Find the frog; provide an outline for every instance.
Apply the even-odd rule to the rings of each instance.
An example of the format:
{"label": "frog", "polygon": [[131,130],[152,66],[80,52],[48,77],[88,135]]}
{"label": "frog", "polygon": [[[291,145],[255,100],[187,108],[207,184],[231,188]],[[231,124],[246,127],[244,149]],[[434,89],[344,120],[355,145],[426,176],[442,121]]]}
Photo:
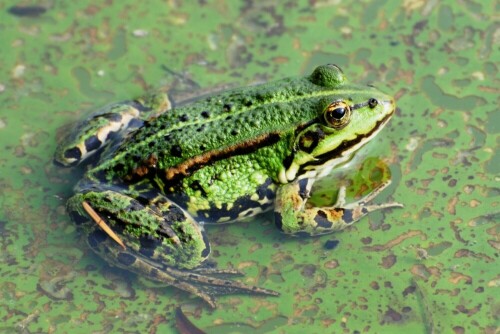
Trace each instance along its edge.
{"label": "frog", "polygon": [[337,202],[330,206],[315,207],[309,203],[314,183],[329,174],[333,169],[349,161],[356,152],[378,134],[396,112],[395,99],[371,85],[351,83],[338,65],[327,64],[318,66],[309,75],[283,79],[199,97],[186,103],[173,104],[167,92],[156,92],[137,99],[108,105],[79,123],[59,145],[54,158],[55,164],[65,167],[85,166],[85,170],[66,206],[70,218],[78,227],[90,248],[112,266],[128,270],[148,279],[178,288],[200,298],[211,307],[216,307],[216,296],[237,293],[277,296],[279,292],[234,280],[232,275],[240,275],[240,271],[230,268],[218,268],[210,263],[211,246],[206,231],[208,225],[252,220],[256,215],[269,212],[279,230],[291,236],[319,236],[345,229],[375,210],[402,207],[398,202],[375,204],[371,201],[389,185],[390,181],[384,182],[363,198],[347,203],[345,186],[339,187]]}

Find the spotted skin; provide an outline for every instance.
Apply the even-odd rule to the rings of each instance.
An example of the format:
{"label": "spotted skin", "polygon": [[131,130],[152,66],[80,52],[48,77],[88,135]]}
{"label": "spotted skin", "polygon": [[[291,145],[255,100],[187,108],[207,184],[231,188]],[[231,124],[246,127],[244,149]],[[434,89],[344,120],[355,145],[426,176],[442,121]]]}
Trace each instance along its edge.
{"label": "spotted skin", "polygon": [[129,132],[142,126],[146,120],[160,113],[163,113],[171,108],[171,103],[167,95],[163,93],[157,93],[136,100],[123,102],[110,105],[103,108],[78,124],[74,130],[65,138],[57,149],[55,154],[54,161],[58,166],[67,167],[75,166],[90,158],[104,149],[106,145],[116,140],[116,137],[123,137]]}

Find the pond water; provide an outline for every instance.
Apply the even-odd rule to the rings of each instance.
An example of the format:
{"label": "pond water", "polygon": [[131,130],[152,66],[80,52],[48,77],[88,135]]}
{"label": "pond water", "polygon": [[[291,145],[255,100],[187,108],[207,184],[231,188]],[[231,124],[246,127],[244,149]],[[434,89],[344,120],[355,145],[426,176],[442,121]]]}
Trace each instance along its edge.
{"label": "pond water", "polygon": [[[0,333],[196,333],[179,314],[207,333],[497,333],[500,327],[499,274],[499,166],[498,133],[500,128],[498,54],[500,44],[499,3],[492,0],[437,1],[431,0],[393,2],[389,1],[205,1],[191,2],[154,0],[146,2],[124,0],[119,2],[3,2],[0,7],[0,167]],[[241,224],[207,227],[213,250],[212,258],[221,268],[234,267],[246,274],[239,280],[278,291],[279,297],[236,295],[220,297],[214,311],[200,300],[172,287],[162,287],[127,272],[110,267],[87,248],[65,212],[65,202],[82,171],[64,170],[51,164],[57,142],[73,123],[103,105],[139,96],[152,88],[169,89],[180,99],[291,76],[308,74],[315,66],[327,63],[339,64],[352,82],[371,83],[395,96],[399,109],[387,128],[348,165],[316,187],[317,203],[334,203],[339,182],[348,182],[348,198],[364,195],[384,178],[392,178],[392,184],[375,202],[399,201],[405,207],[373,213],[345,231],[317,238],[291,238],[280,233],[267,215]]]}

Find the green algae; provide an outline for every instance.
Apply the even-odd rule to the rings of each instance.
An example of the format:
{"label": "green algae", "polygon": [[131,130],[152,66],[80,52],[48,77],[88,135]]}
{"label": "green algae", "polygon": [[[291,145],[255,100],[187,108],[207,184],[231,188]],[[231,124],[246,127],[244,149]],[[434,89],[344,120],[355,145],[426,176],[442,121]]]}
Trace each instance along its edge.
{"label": "green algae", "polygon": [[[495,264],[500,246],[498,240],[498,113],[498,26],[494,14],[499,9],[495,1],[414,1],[395,5],[388,1],[326,1],[248,2],[204,1],[194,5],[156,0],[145,2],[75,2],[31,4],[48,7],[35,16],[15,16],[8,9],[17,3],[0,4],[0,105],[0,297],[0,332],[175,332],[175,310],[180,305],[194,324],[209,333],[232,332],[307,333],[402,333],[494,333],[499,328],[498,271]],[[307,73],[320,63],[339,63],[349,80],[369,82],[395,95],[400,109],[380,136],[361,152],[361,156],[335,176],[322,183],[315,201],[334,202],[339,183],[347,183],[349,198],[359,197],[390,176],[393,183],[376,201],[396,200],[406,208],[374,213],[346,231],[320,238],[296,239],[278,234],[269,217],[236,225],[208,228],[214,250],[213,259],[222,267],[234,266],[246,273],[242,280],[281,292],[281,297],[221,296],[218,310],[210,311],[201,302],[176,289],[154,286],[128,273],[110,267],[86,249],[66,215],[63,204],[80,172],[57,169],[51,162],[57,141],[72,122],[102,105],[139,96],[150,88],[169,87],[181,96],[198,93]],[[324,244],[333,238],[339,243],[331,250]]]}

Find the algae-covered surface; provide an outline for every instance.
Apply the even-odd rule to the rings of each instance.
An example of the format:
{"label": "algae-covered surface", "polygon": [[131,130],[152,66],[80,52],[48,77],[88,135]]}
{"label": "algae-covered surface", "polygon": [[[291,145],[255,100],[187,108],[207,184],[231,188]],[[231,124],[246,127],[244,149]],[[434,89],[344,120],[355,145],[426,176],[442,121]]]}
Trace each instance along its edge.
{"label": "algae-covered surface", "polygon": [[[187,319],[207,333],[497,333],[500,329],[499,211],[499,91],[500,3],[492,0],[316,1],[137,1],[3,1],[0,5],[0,256],[0,332],[43,333],[176,333],[176,318],[182,333],[195,333],[174,311],[180,307]],[[132,274],[112,268],[86,248],[66,214],[64,205],[80,173],[54,167],[51,160],[58,140],[75,121],[104,104],[137,97],[152,88],[171,88],[174,93],[198,95],[228,87],[242,86],[310,72],[313,67],[326,63],[338,63],[352,81],[371,83],[395,95],[399,108],[389,126],[335,177],[321,183],[316,201],[334,202],[339,179],[349,184],[349,198],[362,195],[390,176],[392,184],[376,201],[400,201],[405,208],[373,213],[346,231],[317,238],[294,239],[280,234],[268,216],[244,223],[208,228],[218,266],[238,268],[246,274],[241,280],[281,292],[280,297],[224,296],[218,299],[219,307],[213,311],[198,299],[174,288],[156,286]]]}

